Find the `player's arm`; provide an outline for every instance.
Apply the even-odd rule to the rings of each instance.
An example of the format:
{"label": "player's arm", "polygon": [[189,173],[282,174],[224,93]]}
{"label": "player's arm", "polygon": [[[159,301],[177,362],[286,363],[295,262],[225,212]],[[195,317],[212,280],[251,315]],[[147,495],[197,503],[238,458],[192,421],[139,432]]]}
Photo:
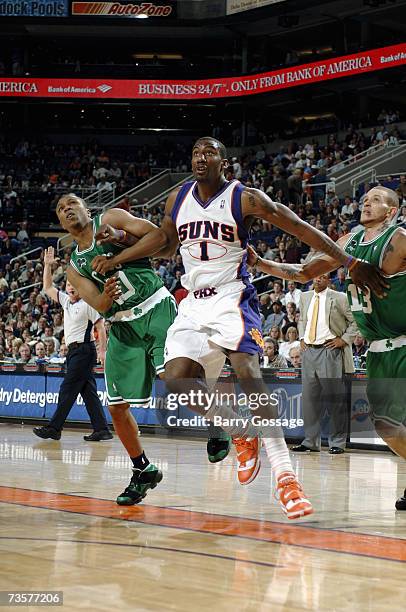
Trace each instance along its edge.
{"label": "player's arm", "polygon": [[103,292],[100,292],[96,285],[88,279],[82,276],[71,267],[73,266],[69,266],[67,272],[67,279],[75,288],[78,292],[81,298],[85,301],[92,307],[100,313],[107,312],[111,307],[115,299],[121,296],[121,289],[116,277],[112,277],[107,280],[104,286]]}
{"label": "player's arm", "polygon": [[242,195],[242,213],[244,218],[252,216],[263,219],[285,231],[297,237],[302,241],[310,246],[317,252],[321,252],[328,256],[334,264],[333,269],[342,266],[348,267],[353,283],[364,289],[368,286],[379,297],[384,297],[387,285],[377,268],[367,263],[349,256],[340,246],[323,233],[301,219],[287,207],[281,204],[271,201],[269,197],[258,189],[246,188]]}
{"label": "player's arm", "polygon": [[55,262],[54,249],[53,247],[50,247],[44,251],[44,260],[43,283],[43,289],[48,297],[58,303],[58,290],[53,286],[52,279],[52,274],[51,265]]}
{"label": "player's arm", "polygon": [[103,318],[99,318],[95,323],[94,327],[97,332],[98,342],[98,348],[97,352],[98,354],[98,358],[102,366],[104,366],[105,362],[106,351],[107,339],[106,335],[105,322]]}
{"label": "player's arm", "polygon": [[[288,280],[292,280],[301,283],[305,283],[319,275],[328,273],[336,269],[340,266],[335,259],[323,253],[311,251],[302,264],[287,264],[274,262],[261,258],[251,246],[248,246],[247,251],[248,259],[247,261],[249,265],[264,273]],[[341,247],[349,240],[349,234],[340,238],[337,242]]]}
{"label": "player's arm", "polygon": [[384,272],[389,275],[406,271],[406,228],[399,228],[392,236],[390,241],[386,246],[382,260],[382,268]]}
{"label": "player's arm", "polygon": [[[104,274],[113,269],[119,264],[147,257],[156,256],[168,256],[167,253],[175,253],[178,242],[176,227],[170,216],[170,212],[175,201],[177,193],[177,189],[170,194],[166,204],[165,211],[165,216],[162,223],[161,228],[146,220],[134,218],[130,214],[118,209],[108,211],[103,217],[103,221],[108,221],[114,225],[114,227],[136,236],[140,239],[134,244],[108,260],[104,257],[99,256],[94,259],[92,263],[92,268],[98,272]],[[120,221],[116,213],[123,213]],[[116,224],[121,221],[120,227]]]}

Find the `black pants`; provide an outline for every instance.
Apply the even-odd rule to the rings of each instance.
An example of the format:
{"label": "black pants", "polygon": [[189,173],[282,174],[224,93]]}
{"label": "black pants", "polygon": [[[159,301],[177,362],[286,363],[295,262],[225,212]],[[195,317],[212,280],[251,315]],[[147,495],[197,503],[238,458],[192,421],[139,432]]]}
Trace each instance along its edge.
{"label": "black pants", "polygon": [[95,346],[93,342],[80,344],[80,345],[68,351],[66,364],[67,368],[64,380],[61,385],[59,393],[59,398],[57,408],[49,424],[49,426],[59,431],[62,429],[66,419],[79,393],[82,396],[94,430],[96,431],[108,429],[107,423],[100,400],[97,394],[97,390],[95,378],[93,372],[93,368],[97,361],[97,356]]}

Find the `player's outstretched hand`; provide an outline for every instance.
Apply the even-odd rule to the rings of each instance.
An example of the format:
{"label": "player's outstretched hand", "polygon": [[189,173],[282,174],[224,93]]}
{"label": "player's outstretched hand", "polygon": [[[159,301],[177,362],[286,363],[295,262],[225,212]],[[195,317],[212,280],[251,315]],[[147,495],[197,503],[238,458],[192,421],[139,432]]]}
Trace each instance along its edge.
{"label": "player's outstretched hand", "polygon": [[50,246],[45,250],[44,255],[44,264],[47,265],[52,265],[56,260],[57,262],[58,258],[55,258],[55,254],[54,247]]}
{"label": "player's outstretched hand", "polygon": [[355,285],[359,286],[364,293],[369,288],[378,298],[382,298],[386,297],[389,286],[388,284],[382,275],[381,271],[376,267],[368,263],[358,260],[357,265],[354,266],[350,273],[350,275]]}
{"label": "player's outstretched hand", "polygon": [[106,243],[116,242],[119,238],[119,234],[117,230],[108,224],[101,224],[97,232],[95,237],[96,239],[96,243],[99,245]]}
{"label": "player's outstretched hand", "polygon": [[258,260],[258,255],[254,248],[250,245],[248,245],[247,248],[247,263],[250,267],[254,267],[256,264]]}
{"label": "player's outstretched hand", "polygon": [[104,275],[115,268],[115,265],[113,259],[109,258],[105,255],[97,255],[92,261],[92,269],[98,273]]}
{"label": "player's outstretched hand", "polygon": [[104,285],[104,292],[110,299],[115,300],[121,297],[122,293],[118,279],[116,276],[113,276],[108,279]]}

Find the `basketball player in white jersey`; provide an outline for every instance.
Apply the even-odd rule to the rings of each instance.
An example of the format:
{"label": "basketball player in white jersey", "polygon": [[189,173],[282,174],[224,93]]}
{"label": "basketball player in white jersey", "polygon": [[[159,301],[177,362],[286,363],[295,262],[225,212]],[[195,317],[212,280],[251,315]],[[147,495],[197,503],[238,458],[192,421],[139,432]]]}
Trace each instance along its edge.
{"label": "basketball player in white jersey", "polygon": [[[249,229],[254,217],[258,217],[296,236],[315,249],[332,255],[349,268],[354,282],[361,287],[368,285],[378,295],[383,295],[385,285],[376,269],[351,257],[325,235],[300,219],[287,207],[273,202],[261,191],[245,187],[237,181],[226,181],[224,171],[228,164],[224,145],[212,137],[203,137],[194,144],[192,155],[192,169],[195,179],[172,192],[167,200],[162,227],[149,233],[136,243],[111,259],[95,258],[92,268],[102,274],[122,263],[157,253],[161,256],[173,254],[179,243],[185,269],[182,284],[190,293],[180,304],[179,313],[168,332],[165,348],[165,378],[170,391],[202,390],[205,379],[217,379],[227,355],[245,395],[270,393],[261,376],[258,354],[262,349],[261,321],[255,289],[250,283],[246,264]],[[288,518],[298,518],[312,513],[313,509],[295,475],[281,428],[265,426],[262,430],[262,440],[271,464],[277,484],[276,494]],[[248,484],[256,478],[260,465],[258,432],[250,422],[243,427],[236,420],[232,407],[207,405],[190,407],[211,420],[220,414],[223,429],[233,437],[239,463],[238,477],[241,484]],[[268,404],[258,408],[256,414],[265,419],[276,417],[275,406]]]}

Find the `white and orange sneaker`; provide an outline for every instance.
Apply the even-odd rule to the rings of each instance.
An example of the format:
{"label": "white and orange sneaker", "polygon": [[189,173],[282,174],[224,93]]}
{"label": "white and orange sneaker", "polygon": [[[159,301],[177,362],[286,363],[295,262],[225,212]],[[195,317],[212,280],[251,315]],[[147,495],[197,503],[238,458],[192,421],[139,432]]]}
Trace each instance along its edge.
{"label": "white and orange sneaker", "polygon": [[306,498],[302,486],[293,472],[283,472],[278,478],[278,482],[275,494],[276,499],[280,502],[283,510],[289,519],[297,519],[312,514],[314,511],[310,501]]}
{"label": "white and orange sneaker", "polygon": [[232,441],[236,448],[238,464],[238,479],[241,485],[246,485],[252,482],[258,474],[260,467],[260,451],[261,445],[258,437],[252,438],[244,438],[236,437],[232,439]]}

